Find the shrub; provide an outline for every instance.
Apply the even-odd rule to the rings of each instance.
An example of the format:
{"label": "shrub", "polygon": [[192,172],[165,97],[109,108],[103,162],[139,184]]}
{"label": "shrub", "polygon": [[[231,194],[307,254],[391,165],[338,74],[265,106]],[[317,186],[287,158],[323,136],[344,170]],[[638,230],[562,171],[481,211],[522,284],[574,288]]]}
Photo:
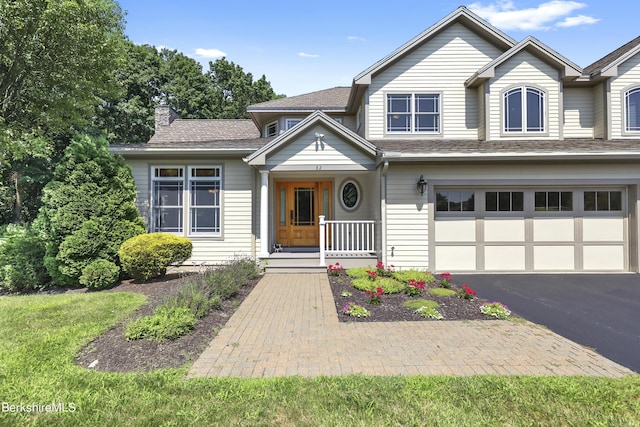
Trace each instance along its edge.
{"label": "shrub", "polygon": [[394,277],[395,279],[404,283],[409,283],[410,280],[414,280],[416,283],[422,280],[427,284],[433,283],[435,280],[434,276],[429,272],[414,270],[403,270],[394,272]]}
{"label": "shrub", "polygon": [[192,242],[186,238],[166,233],[152,233],[140,235],[129,239],[123,243],[118,252],[123,269],[135,279],[146,281],[155,276],[164,275],[168,266],[175,264],[179,264],[185,261],[191,256],[192,248]]}
{"label": "shrub", "polygon": [[39,289],[48,283],[50,279],[43,261],[45,254],[45,246],[43,241],[39,238],[35,236],[27,234],[21,234],[8,238],[4,243],[0,243],[0,286],[14,292],[21,292]]}
{"label": "shrub", "polygon": [[104,289],[113,286],[118,280],[120,272],[120,268],[112,262],[104,259],[98,259],[93,261],[84,268],[79,280],[80,283],[90,289]]}
{"label": "shrub", "polygon": [[157,308],[153,315],[143,316],[131,322],[126,327],[125,334],[126,340],[147,339],[161,342],[174,339],[186,334],[193,329],[196,323],[196,318],[190,309],[183,307],[170,307],[166,305],[162,305]]}
{"label": "shrub", "polygon": [[53,180],[46,185],[42,198],[43,205],[34,224],[44,238],[46,251],[44,263],[53,282],[60,286],[76,286],[84,268],[94,260],[100,258],[117,263],[117,251],[123,241],[145,231],[144,223],[134,203],[136,191],[131,171],[122,158],[109,153],[106,139],[77,134],[65,150],[63,158],[55,170]]}
{"label": "shrub", "polygon": [[221,299],[217,296],[210,296],[205,288],[199,283],[192,283],[182,287],[179,292],[178,295],[168,300],[166,304],[171,307],[179,307],[188,308],[194,315],[198,319],[207,315],[212,308],[220,307]]}
{"label": "shrub", "polygon": [[447,297],[456,295],[456,291],[451,289],[441,288],[432,288],[428,290],[429,293],[436,296]]}

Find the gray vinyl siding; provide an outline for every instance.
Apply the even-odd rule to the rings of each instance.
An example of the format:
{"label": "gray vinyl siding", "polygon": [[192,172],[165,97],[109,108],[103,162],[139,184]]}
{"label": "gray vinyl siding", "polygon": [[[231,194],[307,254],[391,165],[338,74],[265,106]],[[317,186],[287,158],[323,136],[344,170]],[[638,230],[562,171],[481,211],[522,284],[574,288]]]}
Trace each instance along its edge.
{"label": "gray vinyl siding", "polygon": [[429,212],[427,194],[420,195],[416,188],[416,182],[421,174],[425,174],[425,168],[391,165],[387,174],[386,201],[386,247],[386,256],[387,264],[403,269],[414,268],[425,269],[429,268],[428,262],[429,258],[429,241],[428,216]]}
{"label": "gray vinyl siding", "polygon": [[[558,71],[551,66],[526,51],[521,51],[497,68],[495,77],[491,81],[490,106],[491,110],[490,121],[490,140],[522,138],[551,139],[560,139],[559,119],[560,115],[559,107],[560,103],[560,85],[558,79]],[[525,135],[519,134],[509,135],[502,132],[503,119],[502,112],[502,99],[504,91],[516,85],[529,85],[545,91],[546,101],[546,116],[547,132],[543,134],[533,133]]]}
{"label": "gray vinyl siding", "polygon": [[419,47],[373,77],[370,87],[368,118],[368,139],[396,138],[406,136],[401,134],[386,134],[386,93],[441,93],[441,135],[424,134],[406,135],[407,137],[422,138],[478,139],[478,123],[479,119],[477,91],[466,89],[464,83],[477,70],[503,53],[484,39],[460,24],[456,23],[447,28]]}
{"label": "gray vinyl siding", "polygon": [[626,91],[635,86],[640,86],[640,55],[636,55],[622,64],[618,66],[618,77],[611,78],[611,104],[610,108],[611,128],[611,139],[628,138],[638,138],[638,132],[628,133],[624,132],[624,122],[625,118],[624,103],[624,95]]}
{"label": "gray vinyl siding", "polygon": [[593,138],[594,132],[594,97],[592,88],[564,88],[564,138]]}
{"label": "gray vinyl siding", "polygon": [[150,213],[150,173],[149,164],[147,161],[135,160],[127,160],[127,164],[131,169],[136,187],[136,196],[135,203],[148,228],[149,225]]}
{"label": "gray vinyl siding", "polygon": [[486,109],[485,94],[485,86],[483,83],[477,90],[478,104],[479,108],[478,129],[478,140],[486,140],[486,123],[485,118],[487,113]]}
{"label": "gray vinyl siding", "polygon": [[600,84],[593,88],[594,121],[594,138],[606,138],[606,117],[605,84]]}

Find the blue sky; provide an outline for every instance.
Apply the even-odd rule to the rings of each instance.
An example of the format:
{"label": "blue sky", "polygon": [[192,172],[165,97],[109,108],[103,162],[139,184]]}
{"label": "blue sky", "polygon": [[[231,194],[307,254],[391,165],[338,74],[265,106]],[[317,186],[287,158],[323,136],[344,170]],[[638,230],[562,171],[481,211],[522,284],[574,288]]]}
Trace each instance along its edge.
{"label": "blue sky", "polygon": [[378,3],[370,0],[325,0],[321,2],[278,0],[268,2],[216,0],[119,0],[120,5],[126,12],[126,34],[134,43],[170,47],[196,59],[208,70],[208,62],[224,56],[258,78],[264,73],[276,92],[290,96],[338,86],[350,86],[353,77],[463,4],[517,40],[532,35],[580,66],[585,67],[618,47],[640,35],[640,28],[637,24],[640,13],[640,2],[633,0],[619,2],[605,1],[569,1],[489,0],[468,2],[411,0]]}

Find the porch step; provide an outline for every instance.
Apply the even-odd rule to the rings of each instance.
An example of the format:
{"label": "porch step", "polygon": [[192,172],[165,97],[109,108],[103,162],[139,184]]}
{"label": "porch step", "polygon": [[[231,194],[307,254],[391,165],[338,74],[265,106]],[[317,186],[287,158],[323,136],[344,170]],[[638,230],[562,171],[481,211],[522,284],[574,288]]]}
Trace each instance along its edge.
{"label": "porch step", "polygon": [[[273,253],[268,260],[265,260],[265,273],[319,273],[326,272],[327,268],[319,266],[319,253],[288,253]],[[332,256],[325,259],[326,266],[338,263],[345,268],[350,268],[368,266],[373,266],[377,263],[377,258],[375,254],[361,254],[352,254],[336,257]]]}

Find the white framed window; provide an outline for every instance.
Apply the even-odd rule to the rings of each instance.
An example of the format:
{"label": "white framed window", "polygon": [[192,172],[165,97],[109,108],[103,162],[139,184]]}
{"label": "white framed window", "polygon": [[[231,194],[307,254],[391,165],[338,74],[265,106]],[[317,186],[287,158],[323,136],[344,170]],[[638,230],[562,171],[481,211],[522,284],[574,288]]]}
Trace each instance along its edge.
{"label": "white framed window", "polygon": [[545,116],[545,93],[541,90],[533,87],[523,86],[510,89],[504,93],[503,106],[504,125],[503,130],[506,133],[542,133],[546,131]]}
{"label": "white framed window", "polygon": [[265,131],[264,136],[266,137],[270,137],[277,136],[278,132],[278,123],[279,122],[275,121],[270,123],[265,126]]}
{"label": "white framed window", "polygon": [[222,170],[221,166],[206,166],[156,166],[152,168],[152,231],[178,234],[192,236],[220,236],[222,228],[221,221],[221,206]]}
{"label": "white framed window", "polygon": [[635,87],[625,92],[624,99],[625,97],[625,132],[640,132],[640,87]]}
{"label": "white framed window", "polygon": [[287,118],[285,121],[285,130],[289,130],[290,129],[302,121],[302,119],[300,118]]}
{"label": "white framed window", "polygon": [[440,94],[419,93],[413,94],[387,94],[387,123],[386,130],[390,133],[440,133],[440,125],[441,119],[440,106],[441,98]]}

